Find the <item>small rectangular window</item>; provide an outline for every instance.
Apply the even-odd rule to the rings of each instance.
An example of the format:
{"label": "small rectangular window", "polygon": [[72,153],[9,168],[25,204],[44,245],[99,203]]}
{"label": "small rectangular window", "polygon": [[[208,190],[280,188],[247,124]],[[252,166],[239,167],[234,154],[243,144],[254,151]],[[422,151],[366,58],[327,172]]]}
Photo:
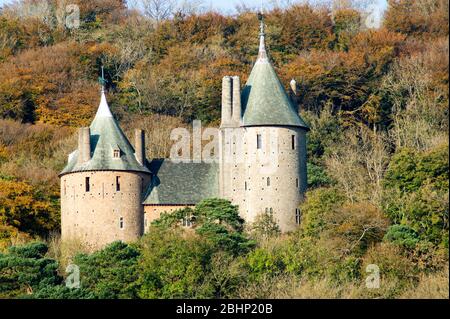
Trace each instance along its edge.
{"label": "small rectangular window", "polygon": [[296,209],[295,216],[296,220],[296,224],[299,225],[301,221],[301,219],[300,210],[298,209]]}
{"label": "small rectangular window", "polygon": [[267,177],[267,186],[270,186],[270,177]]}
{"label": "small rectangular window", "polygon": [[119,222],[119,227],[120,229],[124,229],[124,218],[122,217],[120,217]]}
{"label": "small rectangular window", "polygon": [[90,192],[90,177],[86,177],[85,180],[85,188],[86,192]]}
{"label": "small rectangular window", "polygon": [[118,193],[121,189],[120,184],[120,176],[116,176],[116,190]]}
{"label": "small rectangular window", "polygon": [[192,226],[192,216],[190,214],[186,214],[183,218],[182,222],[183,226],[188,228]]}
{"label": "small rectangular window", "polygon": [[262,149],[262,138],[261,134],[257,134],[257,149]]}
{"label": "small rectangular window", "polygon": [[247,182],[245,180],[245,190],[247,190],[248,186]]}
{"label": "small rectangular window", "polygon": [[120,150],[116,149],[113,151],[113,157],[116,158],[120,158]]}
{"label": "small rectangular window", "polygon": [[291,142],[292,144],[292,150],[295,150],[296,148],[296,136],[294,135],[293,134],[291,138],[292,138]]}

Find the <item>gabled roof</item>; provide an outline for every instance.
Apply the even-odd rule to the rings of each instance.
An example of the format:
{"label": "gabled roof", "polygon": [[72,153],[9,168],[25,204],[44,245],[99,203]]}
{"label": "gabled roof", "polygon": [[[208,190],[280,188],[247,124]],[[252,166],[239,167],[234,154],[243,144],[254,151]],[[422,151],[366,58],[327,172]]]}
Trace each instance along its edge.
{"label": "gabled roof", "polygon": [[242,96],[243,110],[244,108],[243,123],[244,126],[277,125],[284,126],[295,126],[309,129],[305,122],[301,118],[291,100],[288,96],[271,63],[267,55],[265,43],[264,25],[262,21],[261,25],[260,44],[258,58],[252,70],[249,78],[243,90]]}
{"label": "gabled roof", "polygon": [[[135,150],[123,132],[114,118],[109,108],[104,92],[102,91],[100,104],[95,117],[90,127],[91,159],[85,163],[77,164],[78,154],[78,149],[70,155],[68,163],[60,175],[76,172],[85,171],[110,170],[116,171],[134,171],[146,173],[150,173],[149,169],[139,163],[135,157]],[[119,148],[121,152],[120,158],[113,158],[113,150]]]}
{"label": "gabled roof", "polygon": [[205,199],[219,197],[219,166],[215,163],[176,163],[168,159],[158,159],[152,161],[149,166],[154,176],[154,177],[145,197],[143,205],[194,205]]}

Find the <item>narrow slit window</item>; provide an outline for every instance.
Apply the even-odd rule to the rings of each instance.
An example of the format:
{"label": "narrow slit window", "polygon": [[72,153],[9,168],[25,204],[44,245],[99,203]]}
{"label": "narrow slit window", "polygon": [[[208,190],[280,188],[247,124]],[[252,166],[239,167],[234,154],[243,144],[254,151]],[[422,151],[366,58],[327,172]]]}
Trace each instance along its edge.
{"label": "narrow slit window", "polygon": [[261,134],[257,134],[257,149],[262,149],[262,138]]}
{"label": "narrow slit window", "polygon": [[296,182],[296,187],[299,188],[299,180],[297,177]]}
{"label": "narrow slit window", "polygon": [[116,176],[116,190],[118,193],[121,189],[120,180],[120,176]]}
{"label": "narrow slit window", "polygon": [[270,177],[267,177],[267,186],[271,186],[269,185],[271,184]]}
{"label": "narrow slit window", "polygon": [[245,190],[248,190],[248,184],[246,180],[245,183]]}
{"label": "narrow slit window", "polygon": [[90,177],[86,177],[85,180],[85,190],[86,192],[90,192],[90,187],[91,189],[90,184]]}
{"label": "narrow slit window", "polygon": [[120,229],[124,229],[124,218],[122,217],[120,217],[119,222],[119,227]]}
{"label": "narrow slit window", "polygon": [[296,209],[295,216],[296,220],[296,224],[299,225],[301,221],[301,217],[300,210],[298,209]]}
{"label": "narrow slit window", "polygon": [[67,192],[66,191],[66,180],[64,180],[64,194],[65,196]]}
{"label": "narrow slit window", "polygon": [[291,137],[292,150],[295,150],[296,148],[296,137],[297,136],[293,135]]}

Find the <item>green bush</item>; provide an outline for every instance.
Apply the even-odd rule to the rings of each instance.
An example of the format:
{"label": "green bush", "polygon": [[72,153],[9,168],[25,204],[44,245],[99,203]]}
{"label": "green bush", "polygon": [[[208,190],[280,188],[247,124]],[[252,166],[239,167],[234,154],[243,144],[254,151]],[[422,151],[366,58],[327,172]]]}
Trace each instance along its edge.
{"label": "green bush", "polygon": [[73,264],[77,265],[80,270],[81,287],[91,291],[96,298],[107,299],[112,299],[119,298],[124,299],[137,297],[139,289],[138,282],[139,277],[138,266],[138,262],[141,255],[137,247],[120,242],[114,242],[103,249],[92,254],[80,254],[75,256]]}
{"label": "green bush", "polygon": [[39,242],[35,242],[22,246],[16,246],[10,247],[9,252],[5,254],[0,254],[0,297],[4,298],[19,297],[32,294],[36,291],[60,284],[63,278],[57,274],[58,264],[54,259],[45,258],[48,248],[46,244]]}
{"label": "green bush", "polygon": [[384,238],[385,240],[399,245],[407,248],[411,249],[415,247],[419,241],[419,236],[414,230],[409,227],[405,225],[392,225],[388,230]]}
{"label": "green bush", "polygon": [[326,225],[325,219],[325,215],[343,204],[345,200],[345,198],[337,188],[319,188],[308,192],[305,202],[301,205],[302,217],[302,229],[307,236],[318,237],[324,229]]}
{"label": "green bush", "polygon": [[213,287],[207,284],[205,278],[207,274],[207,267],[210,261],[212,247],[208,245],[205,240],[193,235],[188,235],[176,230],[170,230],[152,229],[142,240],[142,245],[143,257],[140,264],[139,273],[141,274],[140,283],[139,297],[152,299],[157,298],[211,298],[214,292]]}
{"label": "green bush", "polygon": [[325,170],[320,166],[316,165],[312,163],[308,163],[307,166],[308,188],[315,188],[320,187],[329,186],[333,184],[333,180],[328,176]]}
{"label": "green bush", "polygon": [[444,145],[428,152],[421,152],[405,149],[394,155],[388,168],[384,182],[383,208],[393,223],[407,226],[416,232],[421,240],[444,245],[448,242],[448,236],[449,226],[448,222],[449,212],[448,194],[449,186],[448,146]]}

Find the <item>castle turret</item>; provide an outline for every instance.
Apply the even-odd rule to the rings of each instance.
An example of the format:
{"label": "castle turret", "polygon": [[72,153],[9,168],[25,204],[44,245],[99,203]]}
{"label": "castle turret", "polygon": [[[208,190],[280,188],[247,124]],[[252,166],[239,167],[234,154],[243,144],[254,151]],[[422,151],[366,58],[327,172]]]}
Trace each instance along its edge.
{"label": "castle turret", "polygon": [[100,248],[109,243],[117,240],[126,241],[135,241],[143,234],[143,196],[150,179],[150,172],[145,165],[145,144],[143,131],[136,132],[136,152],[114,118],[109,108],[104,91],[102,90],[100,104],[96,115],[90,127],[79,129],[79,142],[78,149],[69,156],[68,164],[60,174],[61,182],[61,233],[63,241],[75,239],[94,249]]}
{"label": "castle turret", "polygon": [[[252,223],[258,215],[266,212],[272,214],[283,232],[295,229],[300,220],[300,214],[298,207],[303,198],[307,186],[306,165],[306,134],[309,129],[299,115],[297,106],[287,94],[270,61],[266,48],[265,40],[264,23],[261,18],[260,46],[257,59],[237,105],[241,105],[239,124],[234,126],[233,132],[237,132],[241,139],[226,138],[228,130],[222,129],[221,150],[222,154],[239,154],[239,148],[236,144],[241,144],[242,148],[241,155],[236,157],[237,161],[230,163],[222,160],[227,156],[221,157],[221,195],[232,200],[235,204],[239,205],[240,214],[247,222]],[[238,118],[237,114],[231,123],[235,124]],[[233,100],[238,92],[233,90]]]}

